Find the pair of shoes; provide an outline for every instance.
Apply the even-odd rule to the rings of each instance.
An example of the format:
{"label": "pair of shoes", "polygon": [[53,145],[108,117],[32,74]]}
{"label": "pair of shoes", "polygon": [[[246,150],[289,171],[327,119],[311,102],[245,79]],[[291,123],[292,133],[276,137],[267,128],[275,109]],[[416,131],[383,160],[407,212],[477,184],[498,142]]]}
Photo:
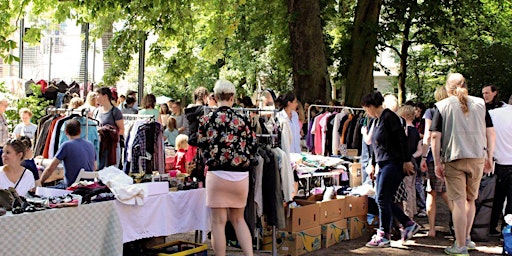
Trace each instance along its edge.
{"label": "pair of shoes", "polygon": [[420,212],[416,214],[416,217],[421,218],[423,218],[427,217],[427,213],[423,210],[420,211]]}
{"label": "pair of shoes", "polygon": [[466,246],[468,251],[471,250],[476,250],[476,246],[475,242],[471,241],[470,239],[466,239],[466,243],[465,246]]}
{"label": "pair of shoes", "polygon": [[384,232],[377,230],[377,234],[373,235],[371,240],[368,242],[366,244],[367,247],[376,248],[385,248],[390,247],[390,243],[389,239],[385,236]]}
{"label": "pair of shoes", "polygon": [[488,235],[488,236],[493,237],[499,237],[501,234],[501,232],[500,232],[495,229],[491,229]]}
{"label": "pair of shoes", "polygon": [[413,224],[405,228],[402,228],[401,231],[401,240],[404,241],[411,239],[414,235],[415,234],[420,230],[421,226],[415,222]]}
{"label": "pair of shoes", "polygon": [[461,247],[457,247],[455,242],[453,245],[444,249],[445,254],[449,255],[462,256],[469,256],[468,250],[466,246]]}

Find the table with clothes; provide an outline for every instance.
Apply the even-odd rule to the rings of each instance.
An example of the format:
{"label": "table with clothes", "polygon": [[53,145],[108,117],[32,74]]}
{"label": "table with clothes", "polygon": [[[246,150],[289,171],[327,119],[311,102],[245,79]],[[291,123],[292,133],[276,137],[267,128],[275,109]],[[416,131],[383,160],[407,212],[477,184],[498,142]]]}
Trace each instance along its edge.
{"label": "table with clothes", "polygon": [[340,157],[329,157],[318,155],[314,155],[307,153],[291,153],[291,161],[297,173],[299,179],[306,179],[306,183],[304,187],[306,195],[308,194],[311,187],[312,180],[317,177],[321,178],[320,180],[323,184],[323,178],[332,178],[333,185],[339,185],[339,181],[348,181],[349,178],[347,170],[348,162],[344,159]]}
{"label": "table with clothes", "polygon": [[0,217],[0,255],[96,255],[100,256],[107,255],[122,255],[123,251],[122,235],[123,233],[118,215],[114,209],[114,202],[110,201],[59,209],[54,209],[16,215],[9,212],[4,216]]}
{"label": "table with clothes", "polygon": [[123,243],[129,242],[144,238],[165,236],[199,230],[202,231],[202,241],[206,240],[206,235],[210,228],[210,210],[206,205],[206,189],[194,189],[192,190],[180,191],[148,196],[143,199],[143,205],[131,205],[122,203],[118,201],[114,201],[114,208],[118,215],[122,225],[123,231]]}

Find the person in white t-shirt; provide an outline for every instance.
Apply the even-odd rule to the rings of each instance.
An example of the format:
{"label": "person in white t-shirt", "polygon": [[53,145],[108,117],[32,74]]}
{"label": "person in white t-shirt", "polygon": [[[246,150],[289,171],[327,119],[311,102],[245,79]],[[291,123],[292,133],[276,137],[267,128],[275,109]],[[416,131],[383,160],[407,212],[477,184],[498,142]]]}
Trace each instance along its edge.
{"label": "person in white t-shirt", "polygon": [[15,138],[18,138],[22,136],[26,136],[30,138],[32,140],[34,139],[37,128],[36,124],[31,123],[31,119],[33,115],[29,108],[21,108],[19,111],[19,115],[22,122],[16,126],[13,133],[14,133]]}
{"label": "person in white t-shirt", "polygon": [[[489,236],[498,236],[501,234],[501,230],[496,230],[503,208],[505,200],[506,200],[505,210],[503,216],[512,213],[512,140],[511,142],[512,134],[512,117],[512,105],[505,104],[501,107],[490,110],[489,111],[494,127],[496,135],[496,141],[494,153],[495,167],[494,171],[497,176],[496,186],[491,216]],[[502,217],[502,228],[504,228],[506,223]]]}
{"label": "person in white t-shirt", "polygon": [[21,166],[21,162],[24,158],[25,150],[25,146],[22,141],[17,139],[13,139],[8,141],[5,145],[3,149],[2,158],[4,165],[0,167],[0,189],[7,189],[11,187],[15,188],[17,192],[20,196],[25,196],[27,192],[35,187],[35,180],[32,172]]}

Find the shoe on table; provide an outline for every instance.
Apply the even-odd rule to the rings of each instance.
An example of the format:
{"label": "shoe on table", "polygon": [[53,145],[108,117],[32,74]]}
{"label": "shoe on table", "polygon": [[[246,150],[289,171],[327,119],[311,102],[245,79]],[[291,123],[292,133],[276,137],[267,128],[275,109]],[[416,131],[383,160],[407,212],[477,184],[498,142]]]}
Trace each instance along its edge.
{"label": "shoe on table", "polygon": [[471,241],[470,239],[466,239],[466,243],[465,245],[468,251],[471,250],[476,250],[476,246],[475,242]]}
{"label": "shoe on table", "polygon": [[420,225],[415,222],[413,224],[405,228],[402,228],[401,231],[401,240],[404,241],[411,239],[420,229],[421,228]]}
{"label": "shoe on table", "polygon": [[368,242],[366,244],[367,247],[376,248],[385,248],[390,247],[390,241],[387,237],[386,239],[384,232],[377,230],[377,234],[373,235],[371,240]]}
{"label": "shoe on table", "polygon": [[466,246],[461,247],[457,247],[455,241],[454,244],[451,246],[444,249],[445,254],[449,255],[460,256],[469,256],[468,250]]}

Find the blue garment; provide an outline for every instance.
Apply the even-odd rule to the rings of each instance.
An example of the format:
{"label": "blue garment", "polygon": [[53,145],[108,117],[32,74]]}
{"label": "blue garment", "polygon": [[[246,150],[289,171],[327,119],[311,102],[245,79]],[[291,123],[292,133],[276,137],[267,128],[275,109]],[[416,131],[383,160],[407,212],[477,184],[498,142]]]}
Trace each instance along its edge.
{"label": "blue garment", "polygon": [[370,161],[370,155],[369,151],[371,146],[366,144],[364,140],[364,138],[362,138],[361,157],[362,174],[362,178],[363,184],[365,184],[367,180],[368,178],[369,180],[369,175],[367,174],[366,169],[367,166]]}
{"label": "blue garment", "polygon": [[386,234],[390,234],[393,218],[395,218],[405,227],[411,219],[405,215],[405,214],[394,202],[394,197],[405,175],[402,169],[402,163],[398,163],[391,161],[386,161],[382,162],[379,162],[380,169],[376,179],[376,200],[379,210],[379,218],[380,220],[379,229]]}
{"label": "blue garment", "polygon": [[39,179],[39,172],[35,163],[34,159],[26,159],[21,162],[20,165],[24,167],[33,173],[34,179],[37,180]]}
{"label": "blue garment", "polygon": [[[93,144],[95,151],[96,159],[100,159],[99,156],[100,141],[99,139],[97,123],[95,121],[87,119],[88,121],[88,125],[86,125],[86,117],[75,117],[74,119],[78,121],[81,125],[81,131],[80,138],[87,140]],[[67,121],[65,121],[60,130],[60,135],[58,144],[60,148],[63,143],[69,140],[65,133],[65,129]]]}
{"label": "blue garment", "polygon": [[57,95],[55,106],[56,108],[60,108],[62,107],[63,99],[65,95],[65,93],[58,92]]}
{"label": "blue garment", "polygon": [[170,129],[165,129],[164,133],[163,134],[167,139],[167,144],[171,146],[175,146],[175,142],[176,138],[179,134],[178,130],[176,129],[175,129],[172,131],[168,130]]}
{"label": "blue garment", "polygon": [[94,162],[96,158],[94,147],[91,142],[78,138],[80,139],[76,139],[64,142],[59,149],[55,157],[60,160],[64,162],[64,174],[65,172],[64,181],[67,187],[73,184],[75,181],[79,173],[82,168],[88,171],[94,170]]}
{"label": "blue garment", "polygon": [[417,207],[419,210],[426,211],[426,200],[425,189],[423,179],[424,174],[423,172],[417,171],[415,175],[415,181],[416,199]]}

